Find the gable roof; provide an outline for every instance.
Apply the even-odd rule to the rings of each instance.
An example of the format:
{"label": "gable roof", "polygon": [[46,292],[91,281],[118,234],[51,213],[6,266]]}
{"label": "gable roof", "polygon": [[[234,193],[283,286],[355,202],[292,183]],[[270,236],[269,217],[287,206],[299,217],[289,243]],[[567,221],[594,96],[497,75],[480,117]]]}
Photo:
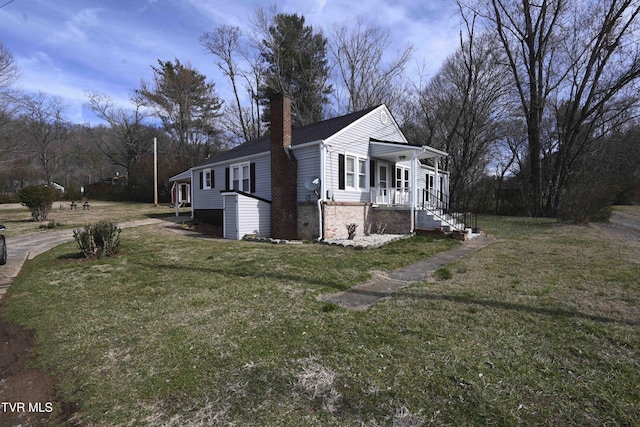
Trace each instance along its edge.
{"label": "gable roof", "polygon": [[[304,126],[292,129],[292,146],[300,145],[309,142],[324,140],[328,138],[380,106],[376,106],[367,109]],[[270,151],[270,136],[267,135],[262,137],[246,142],[223,153],[217,156],[207,160],[195,166],[196,168],[202,166],[214,164],[257,154],[266,153]]]}

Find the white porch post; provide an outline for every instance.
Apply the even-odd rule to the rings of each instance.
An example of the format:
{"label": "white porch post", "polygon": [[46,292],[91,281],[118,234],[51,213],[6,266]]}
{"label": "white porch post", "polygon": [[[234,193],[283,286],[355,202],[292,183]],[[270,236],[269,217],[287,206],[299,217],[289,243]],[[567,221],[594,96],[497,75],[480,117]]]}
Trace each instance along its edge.
{"label": "white porch post", "polygon": [[191,215],[190,216],[192,220],[195,216],[194,211],[194,196],[193,191],[194,185],[193,187],[194,179],[194,172],[195,171],[191,170],[190,175],[190,182],[191,184],[189,188],[190,194]]}
{"label": "white porch post", "polygon": [[410,203],[411,207],[410,218],[410,231],[412,234],[415,230],[415,209],[416,203],[417,179],[417,175],[416,171],[417,167],[417,152],[414,152],[412,156],[411,165],[411,173],[410,196]]}
{"label": "white porch post", "polygon": [[179,215],[179,200],[180,190],[180,186],[176,181],[171,191],[175,191],[175,198],[174,202],[175,212],[175,216],[178,217]]}
{"label": "white porch post", "polygon": [[441,199],[441,195],[439,195],[439,169],[438,171],[439,157],[437,156],[435,157],[434,158],[434,172],[435,170],[434,179],[434,193],[436,197],[435,203],[438,208],[441,208],[439,200]]}

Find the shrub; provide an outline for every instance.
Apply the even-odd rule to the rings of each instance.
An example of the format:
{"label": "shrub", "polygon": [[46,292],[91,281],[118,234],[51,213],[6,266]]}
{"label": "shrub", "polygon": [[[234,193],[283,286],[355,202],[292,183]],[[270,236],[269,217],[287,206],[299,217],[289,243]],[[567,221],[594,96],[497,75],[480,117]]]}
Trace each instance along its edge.
{"label": "shrub", "polygon": [[613,202],[613,197],[610,189],[603,185],[596,182],[595,178],[587,179],[582,178],[579,182],[568,185],[561,201],[558,212],[558,217],[561,221],[579,224],[587,224],[590,222],[607,222],[611,214],[611,206]]}
{"label": "shrub", "polygon": [[107,222],[102,222],[94,225],[88,224],[82,229],[74,229],[73,234],[81,252],[86,258],[95,259],[116,255],[119,250],[121,229],[115,223]]}
{"label": "shrub", "polygon": [[452,274],[450,270],[445,267],[442,267],[438,269],[434,272],[436,279],[440,280],[441,281],[448,280],[452,278]]}
{"label": "shrub", "polygon": [[32,217],[36,222],[45,221],[51,209],[53,202],[57,197],[57,193],[52,188],[40,185],[32,185],[22,188],[19,192],[19,200],[30,209]]}

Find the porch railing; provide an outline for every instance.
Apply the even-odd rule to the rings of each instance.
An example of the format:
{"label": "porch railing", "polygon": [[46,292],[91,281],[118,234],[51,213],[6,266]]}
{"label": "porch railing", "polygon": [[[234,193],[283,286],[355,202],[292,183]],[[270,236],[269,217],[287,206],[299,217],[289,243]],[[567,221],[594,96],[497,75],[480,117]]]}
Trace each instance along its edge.
{"label": "porch railing", "polygon": [[471,228],[475,231],[478,227],[477,222],[477,213],[471,212],[464,205],[457,203],[451,203],[449,199],[448,195],[444,195],[433,189],[423,189],[422,192],[423,207],[427,209],[437,210],[443,220],[455,228],[459,228],[458,224],[462,224],[464,228]]}
{"label": "porch railing", "polygon": [[[441,219],[452,227],[457,229],[461,227],[477,229],[477,214],[469,211],[465,206],[451,202],[448,196],[435,189],[419,188],[417,193],[416,208],[429,210],[438,215]],[[411,207],[411,197],[409,188],[385,188],[375,187],[371,189],[371,202],[375,205],[381,206],[402,207]]]}
{"label": "porch railing", "polygon": [[[411,207],[411,199],[410,188],[403,187],[397,188],[385,188],[375,187],[371,189],[371,201],[374,205],[385,206],[394,206]],[[416,208],[445,209],[448,207],[448,198],[438,192],[424,188],[418,188],[416,203]]]}
{"label": "porch railing", "polygon": [[411,202],[410,192],[410,188],[387,188],[375,187],[371,189],[371,201],[374,205],[387,206],[410,206]]}

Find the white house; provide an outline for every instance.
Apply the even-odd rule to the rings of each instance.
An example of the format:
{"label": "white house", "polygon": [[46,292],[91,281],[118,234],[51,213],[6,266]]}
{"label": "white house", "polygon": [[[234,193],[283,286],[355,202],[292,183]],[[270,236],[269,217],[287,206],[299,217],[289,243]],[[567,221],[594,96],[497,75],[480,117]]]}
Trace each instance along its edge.
{"label": "white house", "polygon": [[[447,203],[449,174],[438,169],[438,159],[448,156],[445,152],[426,146],[410,145],[386,106],[382,105],[298,128],[291,129],[291,100],[285,96],[278,96],[271,103],[271,135],[250,141],[196,166],[171,179],[176,183],[185,184],[185,175],[190,178],[192,216],[223,227],[224,238],[241,239],[245,234],[286,239],[305,239],[347,237],[347,224],[357,224],[357,233],[367,232],[410,233],[420,224],[427,224],[443,215],[441,209]],[[450,224],[451,228],[465,227],[461,224]]]}

